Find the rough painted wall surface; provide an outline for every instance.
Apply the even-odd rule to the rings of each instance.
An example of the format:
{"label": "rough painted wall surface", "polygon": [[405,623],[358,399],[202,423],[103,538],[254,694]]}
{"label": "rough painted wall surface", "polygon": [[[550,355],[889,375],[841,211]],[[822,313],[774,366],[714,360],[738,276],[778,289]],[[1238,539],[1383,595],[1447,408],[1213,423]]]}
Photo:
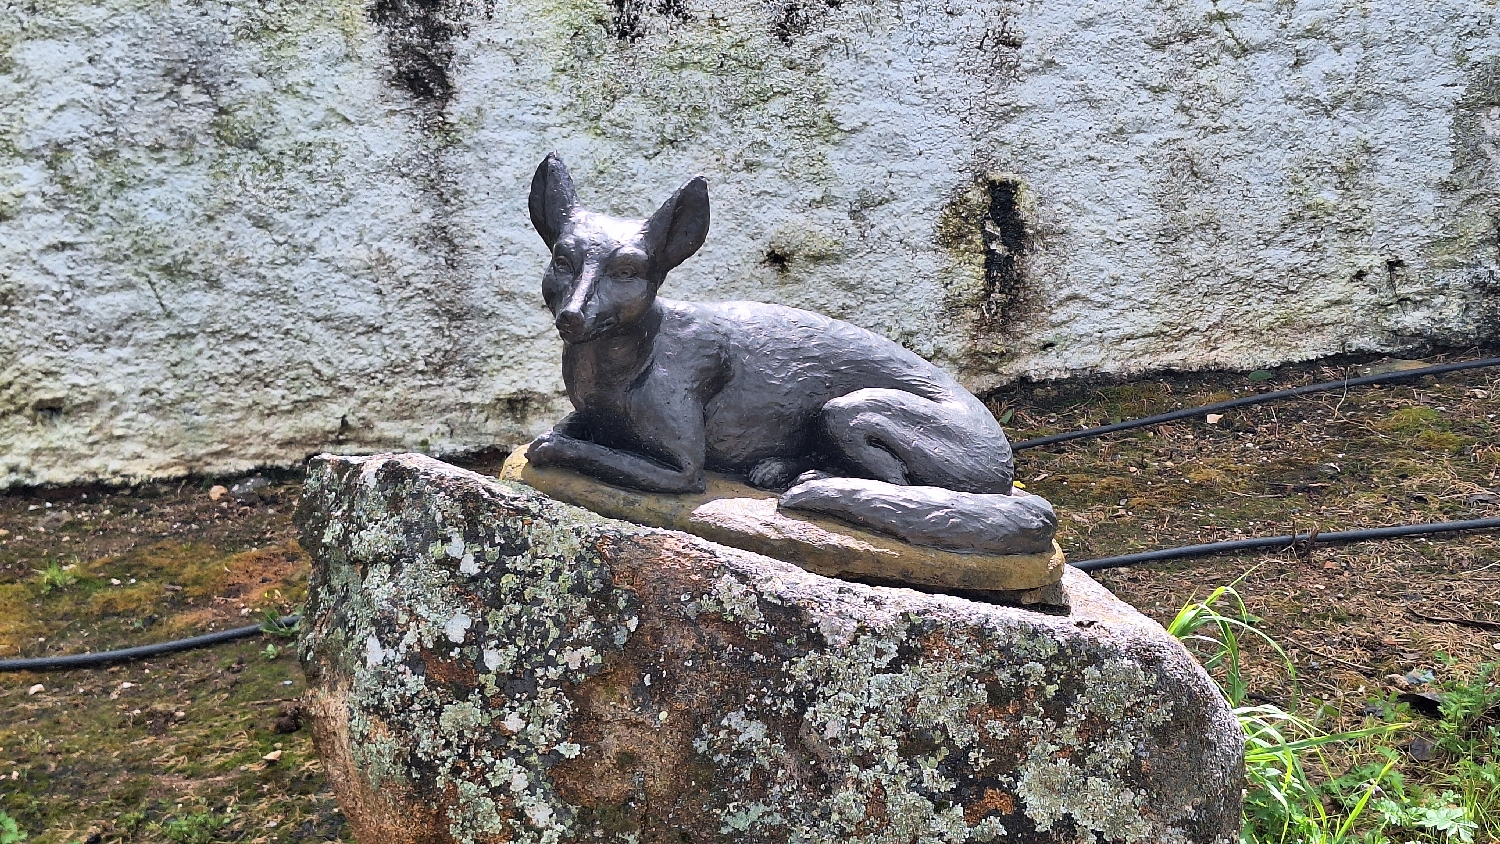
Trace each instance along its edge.
{"label": "rough painted wall surface", "polygon": [[314,559],[299,653],[310,685],[305,700],[321,759],[356,840],[364,844],[684,844],[967,844],[1228,844],[1239,839],[1244,737],[1219,690],[1176,640],[1075,569],[1064,575],[1073,610],[1055,615],[819,577],[782,562],[667,531],[607,520],[508,482],[496,482],[418,455],[315,459],[297,513],[302,543]]}
{"label": "rough painted wall surface", "polygon": [[708,246],[669,279],[669,294],[687,298],[752,298],[814,308],[882,332],[953,369],[978,390],[1015,378],[1182,367],[1247,367],[1334,353],[1500,337],[1500,38],[1493,1],[1131,0],[1056,2],[925,0],[43,0],[0,8],[0,485],[116,479],[294,462],[318,450],[424,449],[439,452],[519,441],[561,412],[558,348],[536,290],[544,252],[524,212],[526,179],[545,150],[563,151],[587,201],[604,210],[643,215],[693,172],[709,176],[716,214]]}

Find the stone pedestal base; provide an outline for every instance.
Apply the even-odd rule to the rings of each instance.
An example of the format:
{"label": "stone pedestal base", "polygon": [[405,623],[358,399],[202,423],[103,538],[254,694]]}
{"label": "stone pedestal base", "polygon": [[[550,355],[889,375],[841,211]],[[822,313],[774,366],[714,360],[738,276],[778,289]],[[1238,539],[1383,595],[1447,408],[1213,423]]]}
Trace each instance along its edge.
{"label": "stone pedestal base", "polygon": [[354,834],[362,844],[542,842],[800,842],[1101,842],[1230,844],[1238,840],[1242,739],[1221,695],[1182,647],[1160,628],[1072,569],[1064,575],[1073,608],[1064,616],[828,579],[787,564],[674,532],[621,524],[557,502],[523,486],[490,480],[417,455],[315,459],[297,519],[315,567],[300,646],[315,737]]}

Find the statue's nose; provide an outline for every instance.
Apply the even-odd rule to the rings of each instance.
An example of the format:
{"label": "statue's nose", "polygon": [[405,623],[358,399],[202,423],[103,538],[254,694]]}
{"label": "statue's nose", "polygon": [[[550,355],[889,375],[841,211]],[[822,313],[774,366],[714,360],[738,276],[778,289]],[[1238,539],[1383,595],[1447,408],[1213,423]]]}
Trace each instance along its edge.
{"label": "statue's nose", "polygon": [[558,330],[564,332],[575,332],[582,329],[584,325],[584,318],[581,312],[569,310],[565,310],[558,314],[555,320],[555,324]]}

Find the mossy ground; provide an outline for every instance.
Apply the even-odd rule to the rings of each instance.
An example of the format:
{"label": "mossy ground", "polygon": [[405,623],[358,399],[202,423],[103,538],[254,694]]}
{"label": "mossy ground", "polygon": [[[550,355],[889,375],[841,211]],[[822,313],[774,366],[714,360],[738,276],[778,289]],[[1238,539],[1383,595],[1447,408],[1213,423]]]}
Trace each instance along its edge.
{"label": "mossy ground", "polygon": [[[1073,560],[1229,538],[1500,515],[1500,372],[1491,368],[1390,386],[1356,388],[1231,412],[1212,425],[1201,419],[1018,453],[1019,479],[1058,505],[1062,544]],[[39,842],[290,842],[340,840],[344,827],[304,729],[291,732],[287,712],[304,688],[289,647],[269,655],[261,639],[104,670],[0,675],[0,806]],[[289,521],[298,481],[285,477],[246,503],[209,496],[212,480],[146,485],[128,490],[24,490],[0,498],[0,657],[69,653],[153,641],[256,622],[264,611],[288,612],[304,595],[307,568]],[[1222,557],[1107,572],[1099,579],[1133,605],[1164,622],[1188,599],[1243,576],[1240,591],[1297,663],[1303,700],[1327,701],[1330,726],[1361,724],[1366,704],[1405,689],[1393,676],[1430,668],[1437,682],[1470,676],[1478,665],[1500,659],[1500,603],[1500,533],[1472,534]],[[1283,368],[1264,381],[1233,373],[1159,377],[1126,383],[1024,386],[990,398],[1014,440],[1353,374],[1362,367],[1322,364]],[[1265,660],[1251,664],[1252,698],[1290,704],[1292,689]],[[1405,764],[1407,778],[1419,780],[1442,761]],[[498,459],[473,468],[498,472]]]}
{"label": "mossy ground", "polygon": [[[1018,479],[1056,504],[1061,515],[1060,541],[1072,561],[1237,538],[1500,516],[1500,371],[1491,368],[1387,385],[1354,388],[1230,411],[1212,425],[1203,418],[1018,452]],[[1360,702],[1391,689],[1385,675],[1423,668],[1458,677],[1500,657],[1500,633],[1481,628],[1500,619],[1500,531],[1205,558],[1104,572],[1099,580],[1152,617],[1165,621],[1188,599],[1243,576],[1239,588],[1267,630],[1290,651],[1301,674],[1302,691],[1358,713]],[[1234,372],[1161,378],[1114,385],[1058,385],[1019,389],[991,399],[999,414],[1016,409],[1009,426],[1013,441],[1264,392],[1365,374],[1370,365],[1288,367],[1261,381]],[[1261,695],[1278,698],[1273,666],[1268,666]],[[1479,620],[1479,626],[1431,621],[1423,616]]]}
{"label": "mossy ground", "polygon": [[[38,842],[290,842],[336,840],[343,825],[305,730],[293,729],[303,683],[289,641],[263,638],[106,669],[0,675],[0,807]],[[210,483],[156,484],[129,490],[34,490],[0,497],[0,656],[36,656],[106,649],[258,623],[266,611],[283,614],[302,602],[308,561],[293,539],[288,512],[299,486],[289,480],[242,504],[227,497],[209,498]]]}

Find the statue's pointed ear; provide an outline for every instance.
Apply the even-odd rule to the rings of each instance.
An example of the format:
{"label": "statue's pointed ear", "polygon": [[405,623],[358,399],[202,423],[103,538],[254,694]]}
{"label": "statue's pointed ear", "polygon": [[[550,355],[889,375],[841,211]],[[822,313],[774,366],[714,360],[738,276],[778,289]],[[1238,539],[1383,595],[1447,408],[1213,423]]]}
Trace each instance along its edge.
{"label": "statue's pointed ear", "polygon": [[550,249],[555,243],[579,204],[573,183],[561,158],[556,152],[552,152],[541,162],[533,178],[529,200],[530,217],[535,228]]}
{"label": "statue's pointed ear", "polygon": [[706,179],[700,175],[690,180],[659,208],[646,223],[644,231],[645,246],[657,272],[663,275],[684,261],[700,248],[707,235],[710,221],[708,192]]}

